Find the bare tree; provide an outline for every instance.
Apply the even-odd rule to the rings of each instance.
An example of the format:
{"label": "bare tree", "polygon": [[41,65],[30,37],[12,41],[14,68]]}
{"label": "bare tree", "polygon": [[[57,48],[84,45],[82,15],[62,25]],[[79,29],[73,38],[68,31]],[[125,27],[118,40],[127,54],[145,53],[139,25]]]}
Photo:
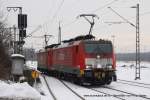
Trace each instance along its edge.
{"label": "bare tree", "polygon": [[6,28],[6,25],[2,19],[1,21],[2,17],[2,13],[1,15],[2,12],[0,12],[0,79],[4,79],[5,80],[9,79],[11,68],[11,63],[10,58],[8,54],[9,49],[11,42],[11,34],[9,30],[9,29]]}

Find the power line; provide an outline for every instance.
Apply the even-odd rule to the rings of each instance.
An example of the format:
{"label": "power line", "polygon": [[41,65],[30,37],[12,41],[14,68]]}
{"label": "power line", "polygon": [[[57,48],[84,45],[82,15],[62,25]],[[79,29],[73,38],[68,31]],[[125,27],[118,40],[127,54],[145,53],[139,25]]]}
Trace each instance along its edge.
{"label": "power line", "polygon": [[[78,20],[76,19],[72,21],[67,23],[68,24],[65,24],[61,27],[65,28],[73,24]],[[117,24],[128,23],[123,21],[114,22],[110,22],[107,21],[103,23],[113,24]],[[142,13],[139,15],[142,16],[150,14],[150,11]],[[132,18],[128,18],[127,20],[135,18],[136,17],[130,17]]]}
{"label": "power line", "polygon": [[121,18],[126,22],[128,23],[135,28],[136,28],[136,66],[135,79],[140,79],[141,72],[140,61],[141,60],[140,57],[140,34],[139,27],[140,29],[139,22],[139,4],[136,5],[138,6],[133,6],[130,8],[136,8],[136,25],[135,25],[122,16],[110,7],[108,7],[108,8]]}
{"label": "power line", "polygon": [[95,12],[101,10],[110,5],[120,0],[114,0],[110,2],[94,10],[91,12]]}
{"label": "power line", "polygon": [[[114,22],[110,21],[109,22],[107,21],[103,22],[106,23],[110,25],[113,24],[117,24],[128,23],[125,21],[118,21]],[[139,14],[140,17],[143,16],[150,14],[150,11],[142,13]],[[136,17],[131,17],[129,18],[125,19],[128,20],[135,18]]]}
{"label": "power line", "polygon": [[57,2],[55,1],[57,0],[52,0],[51,6],[49,10],[48,11],[48,16],[46,17],[49,17],[51,15],[52,9],[54,6],[54,1]]}
{"label": "power line", "polygon": [[[61,8],[65,0],[62,0],[58,8],[53,16],[51,20],[52,23],[56,17],[57,19],[57,15]],[[109,3],[101,7],[100,7],[93,11],[94,12],[95,12],[104,8],[107,7],[107,6],[112,4],[116,2],[117,1],[119,0],[114,0]],[[75,20],[73,21],[62,26],[62,27],[66,27],[76,22],[78,20]],[[43,27],[40,25],[34,30],[38,30]],[[49,21],[47,21],[42,25],[49,23]],[[35,31],[31,32],[31,34],[35,33],[33,32]]]}
{"label": "power line", "polygon": [[[140,17],[143,16],[150,14],[150,11],[142,13],[139,14]],[[136,17],[131,17],[128,19],[132,19]]]}
{"label": "power line", "polygon": [[130,24],[132,26],[136,28],[136,26],[125,18],[118,13],[110,7],[107,7],[116,14],[126,22]]}
{"label": "power line", "polygon": [[30,37],[41,28],[43,27],[40,25],[38,27],[33,30],[30,34],[26,36],[27,37],[25,38]]}
{"label": "power line", "polygon": [[[44,23],[45,24],[49,23],[49,21],[45,21],[47,22],[43,23],[43,25],[39,25],[39,26],[32,31],[27,37],[31,37],[33,33],[34,33],[43,27]],[[55,20],[54,19],[54,17],[55,19],[62,6],[64,2],[64,0],[62,0],[62,1],[59,6],[56,12],[52,18],[51,21]]]}
{"label": "power line", "polygon": [[[51,20],[52,23],[54,19],[57,18],[57,15],[61,8],[65,0],[62,0],[58,8],[53,16]],[[44,24],[50,23],[49,22],[49,21],[46,21]],[[47,23],[46,23],[46,22],[47,22]]]}
{"label": "power line", "polygon": [[62,26],[63,28],[67,27],[71,25],[77,21],[77,19],[74,20]]}
{"label": "power line", "polygon": [[30,38],[44,38],[44,36],[33,36]]}

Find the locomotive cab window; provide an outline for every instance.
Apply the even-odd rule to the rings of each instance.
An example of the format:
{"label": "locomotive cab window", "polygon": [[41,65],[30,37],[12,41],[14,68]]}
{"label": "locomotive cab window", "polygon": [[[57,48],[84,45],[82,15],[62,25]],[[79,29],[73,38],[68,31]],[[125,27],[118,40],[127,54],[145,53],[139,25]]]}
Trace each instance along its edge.
{"label": "locomotive cab window", "polygon": [[110,44],[104,44],[92,43],[88,43],[86,44],[85,45],[85,51],[88,53],[112,53],[112,45]]}

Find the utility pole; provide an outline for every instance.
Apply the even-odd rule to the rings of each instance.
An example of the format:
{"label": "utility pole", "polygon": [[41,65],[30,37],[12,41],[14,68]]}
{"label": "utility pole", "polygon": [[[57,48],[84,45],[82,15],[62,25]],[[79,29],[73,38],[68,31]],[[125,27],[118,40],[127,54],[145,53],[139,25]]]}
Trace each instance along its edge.
{"label": "utility pole", "polygon": [[59,27],[58,40],[58,44],[61,44],[61,30],[60,21],[59,23]]}
{"label": "utility pole", "polygon": [[110,7],[107,7],[121,18],[131,25],[132,26],[136,28],[136,67],[135,76],[135,80],[140,79],[141,70],[140,65],[140,38],[139,25],[139,4],[136,5],[138,6],[134,6],[130,8],[136,8],[136,25],[135,25],[123,17],[118,13]]}
{"label": "utility pole", "polygon": [[141,74],[140,69],[141,69],[140,66],[140,38],[139,25],[139,4],[136,5],[138,6],[134,6],[131,8],[136,8],[136,69],[135,76],[135,80],[140,79],[140,72]]}
{"label": "utility pole", "polygon": [[[82,14],[77,17],[83,17],[89,22],[91,26],[89,31],[89,35],[93,34],[92,33],[92,30],[95,23],[95,18],[94,20],[95,16],[98,20],[100,18],[96,15],[94,14]],[[89,16],[90,18],[91,16],[92,20],[88,19]]]}

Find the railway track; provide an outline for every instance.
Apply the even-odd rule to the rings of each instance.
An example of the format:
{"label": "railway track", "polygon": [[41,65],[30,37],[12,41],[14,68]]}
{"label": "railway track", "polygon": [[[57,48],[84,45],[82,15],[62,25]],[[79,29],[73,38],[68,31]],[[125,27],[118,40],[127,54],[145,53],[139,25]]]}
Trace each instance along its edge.
{"label": "railway track", "polygon": [[146,86],[150,86],[150,84],[143,83],[139,82],[130,81],[126,80],[118,79],[116,80],[127,82],[132,83],[141,84]]}
{"label": "railway track", "polygon": [[115,95],[110,94],[99,90],[97,90],[93,88],[87,88],[94,91],[95,91],[99,93],[102,93],[106,95],[107,96],[111,96],[118,99],[122,100],[126,100],[126,99],[119,97]]}
{"label": "railway track", "polygon": [[[102,95],[108,97],[106,96],[110,97],[108,96],[116,98],[119,100],[126,100],[126,99],[119,97],[115,95],[114,95],[104,92],[91,88],[87,87],[83,87],[89,90],[91,90],[98,93],[101,93]],[[85,100],[83,97],[76,92],[68,85],[64,82],[65,81],[60,80],[62,83],[63,84],[71,91],[77,95],[77,96],[81,98],[81,100]]]}
{"label": "railway track", "polygon": [[[64,82],[62,80],[58,79],[57,79],[60,83],[61,85],[62,83],[62,87],[63,86],[67,89],[69,90],[67,91],[71,91],[76,97],[77,95],[77,99],[78,98],[81,100],[85,100],[85,98],[83,98],[80,94],[76,92]],[[52,90],[49,85],[48,81],[45,76],[43,76],[48,89],[53,98],[53,100],[61,100],[58,96],[58,98],[55,97],[59,95],[54,95],[53,91]]]}
{"label": "railway track", "polygon": [[[127,92],[122,90],[116,89],[115,88],[106,87],[104,86],[103,88],[109,89],[109,90],[114,90],[114,91],[117,91],[121,93],[124,93],[130,96],[134,96],[134,97],[142,98],[142,100],[145,99],[145,100],[150,100],[150,98],[147,97],[143,95],[138,95],[138,94],[130,93],[130,92]],[[140,100],[141,100],[141,99]]]}
{"label": "railway track", "polygon": [[49,91],[49,92],[53,98],[53,100],[57,100],[56,96],[55,96],[50,87],[47,81],[45,76],[43,74],[43,77],[45,81],[47,87]]}
{"label": "railway track", "polygon": [[61,80],[59,80],[63,85],[71,91],[82,100],[85,100],[85,98],[83,98],[80,94],[76,92],[64,82]]}
{"label": "railway track", "polygon": [[[145,96],[146,95],[140,95],[125,91],[118,89],[113,88],[105,86],[103,86],[99,88],[95,87],[97,88],[93,87],[81,87],[84,88],[92,90],[91,92],[93,91],[99,93],[102,93],[99,95],[101,96],[101,94],[104,95],[106,97],[111,97],[115,98],[119,100],[132,100],[132,97],[137,99],[138,100],[150,100],[150,98]],[[57,80],[61,82],[59,83],[62,83],[62,87],[64,84],[64,88],[65,86],[67,90],[68,88],[68,91],[71,91],[75,96],[81,100],[87,100],[85,99],[83,94],[74,90],[72,87],[62,80],[58,80],[60,79]],[[43,76],[48,89],[53,98],[53,100],[58,100],[58,98],[56,98],[56,94],[55,96],[47,81],[45,76]],[[107,89],[109,90],[106,90]]]}
{"label": "railway track", "polygon": [[[119,93],[115,93],[116,94],[112,93],[112,95],[110,92],[109,94],[100,90],[93,88],[88,88],[95,91],[96,91],[100,93],[103,93],[109,96],[112,96],[118,99],[123,100],[132,100],[134,99],[130,97],[135,97],[136,99],[137,100],[150,100],[150,98],[144,96],[140,96],[136,94],[124,91],[112,88],[104,87],[103,88],[110,90],[111,90],[111,93],[113,89],[114,93],[115,91],[119,92]],[[122,94],[118,94],[121,93],[124,93]],[[139,98],[141,99],[138,99]]]}
{"label": "railway track", "polygon": [[[84,87],[86,88],[96,92],[104,94],[106,96],[108,96],[116,98],[120,100],[125,100],[132,99],[130,100],[134,99],[130,97],[132,97],[136,98],[138,100],[150,100],[150,98],[145,96],[146,95],[140,95],[125,91],[113,88],[103,86],[101,89],[102,89],[104,88],[109,90],[113,93],[104,92],[100,90],[97,90],[97,88]],[[62,83],[68,88],[72,90],[70,91],[73,91],[76,92],[72,89],[66,84],[62,81]],[[117,91],[119,93],[116,93],[115,92],[115,95],[113,91]],[[81,100],[86,100],[84,98]],[[119,94],[122,93],[124,94]],[[100,89],[99,87],[98,89]]]}
{"label": "railway track", "polygon": [[125,84],[133,86],[142,87],[143,88],[150,89],[150,84],[141,83],[137,82],[130,81],[118,79],[117,83]]}

